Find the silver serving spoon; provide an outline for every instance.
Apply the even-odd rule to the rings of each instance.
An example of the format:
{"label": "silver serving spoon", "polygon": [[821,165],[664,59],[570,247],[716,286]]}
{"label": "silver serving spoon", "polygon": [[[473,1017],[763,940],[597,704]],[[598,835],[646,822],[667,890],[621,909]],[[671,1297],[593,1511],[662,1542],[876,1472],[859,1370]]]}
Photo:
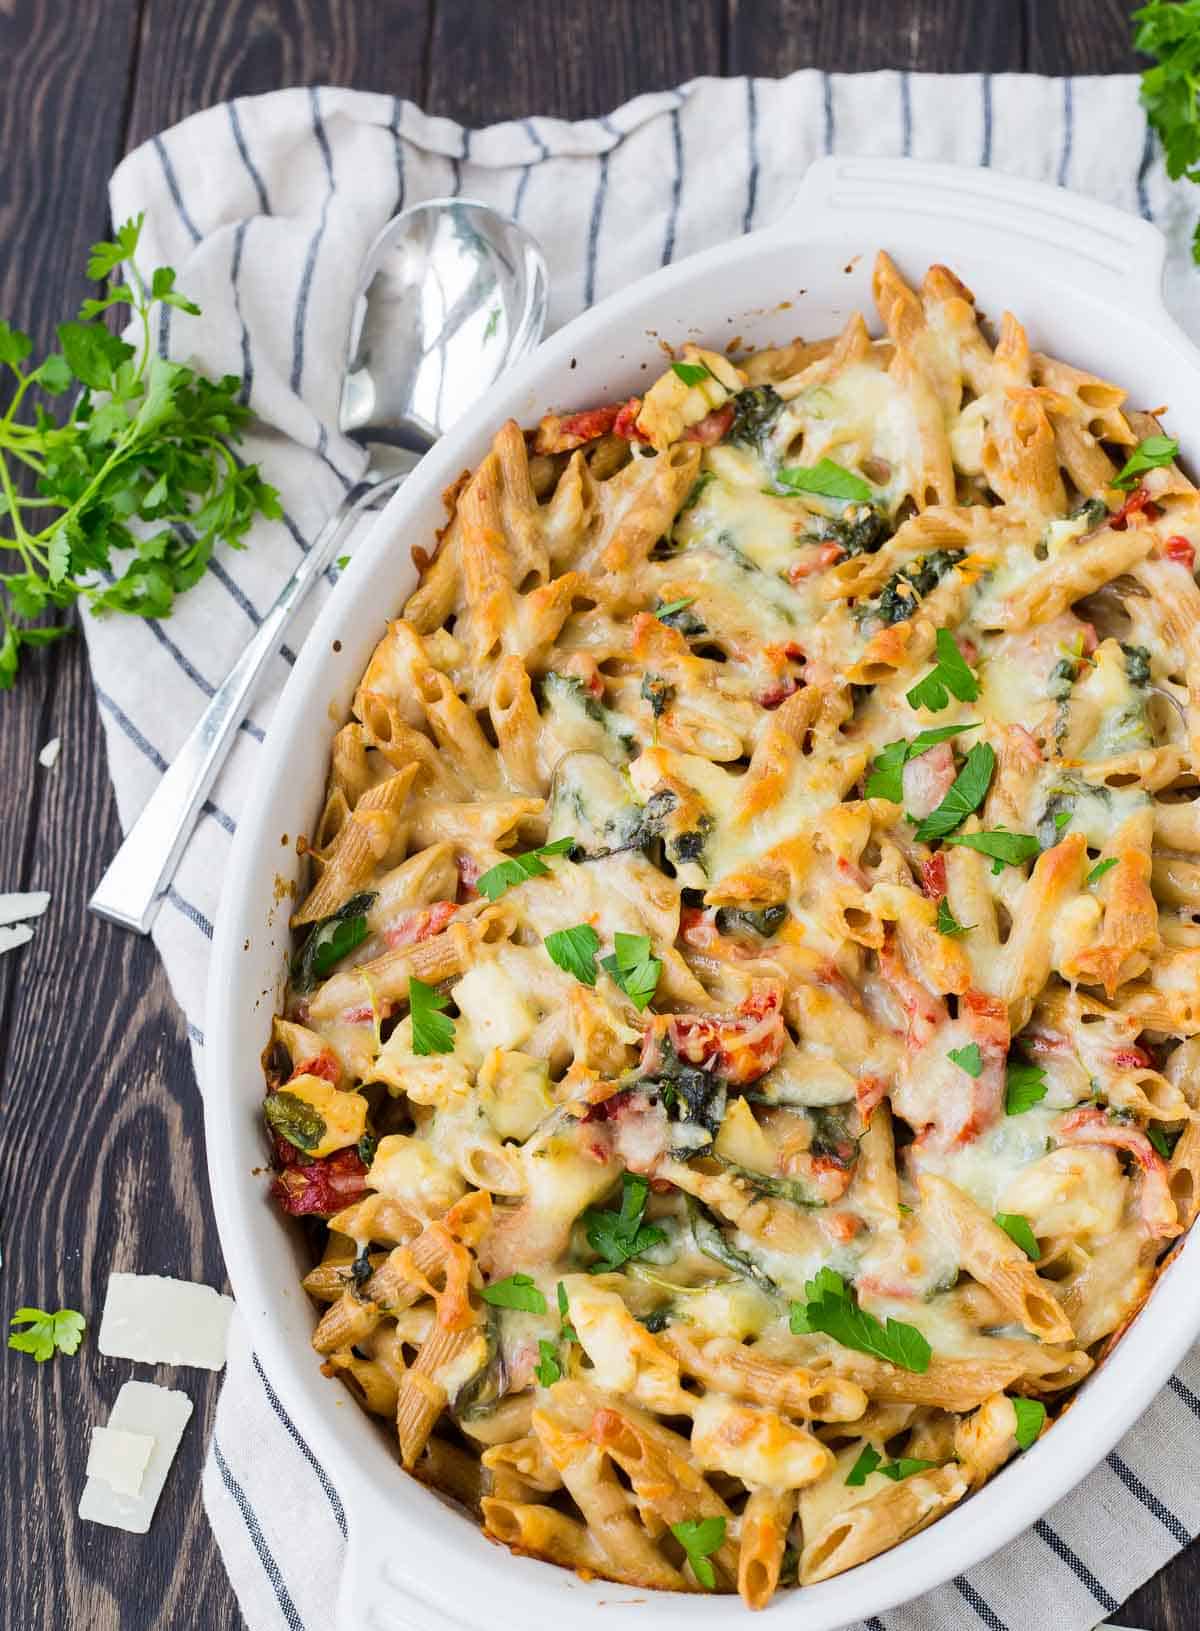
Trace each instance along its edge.
{"label": "silver serving spoon", "polygon": [[397,215],[382,231],[366,257],[351,324],[347,368],[339,414],[340,428],[370,449],[370,465],[317,537],[190,734],[121,845],[88,903],[93,911],[121,926],[147,932],[267,661],[277,650],[294,612],[315,580],[330,567],[352,522],[392,494],[435,440],[468,411],[507,368],[538,344],[545,324],[548,286],[545,262],[537,245],[519,225],[482,204],[461,198],[425,202]]}

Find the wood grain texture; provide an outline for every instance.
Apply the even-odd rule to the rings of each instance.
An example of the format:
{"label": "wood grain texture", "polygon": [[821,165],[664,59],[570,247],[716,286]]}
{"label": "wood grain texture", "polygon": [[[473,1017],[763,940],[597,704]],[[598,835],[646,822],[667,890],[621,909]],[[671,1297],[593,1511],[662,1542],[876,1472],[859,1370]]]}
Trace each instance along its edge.
{"label": "wood grain texture", "polygon": [[[119,838],[82,646],[76,641],[34,656],[15,695],[0,698],[0,889],[50,886],[55,900],[31,947],[0,961],[0,1182],[5,1312],[24,1302],[82,1307],[93,1316],[93,1333],[77,1357],[38,1367],[26,1356],[0,1350],[0,1384],[5,1402],[6,1498],[0,1505],[0,1627],[37,1631],[232,1631],[243,1625],[200,1508],[199,1475],[218,1384],[204,1372],[166,1373],[198,1406],[150,1535],[137,1538],[76,1521],[90,1422],[103,1419],[130,1366],[99,1357],[93,1339],[108,1272],[127,1267],[224,1283],[204,1174],[200,1105],[180,1020],[151,947],[87,915],[86,897]],[[475,125],[538,111],[575,119],[604,112],[632,95],[706,73],[786,74],[796,69],[1099,72],[1131,69],[1126,0],[206,0],[203,0],[0,0],[0,65],[7,85],[36,87],[0,107],[0,226],[8,253],[0,272],[0,310],[43,338],[82,294],[83,248],[104,229],[106,176],[122,149],[215,100],[306,82],[343,83],[404,96]],[[1153,1631],[1193,1631],[1200,1623],[1200,1556],[1193,1547],[1134,1597],[1116,1619]],[[57,771],[35,770],[36,749],[54,733],[65,741]]]}

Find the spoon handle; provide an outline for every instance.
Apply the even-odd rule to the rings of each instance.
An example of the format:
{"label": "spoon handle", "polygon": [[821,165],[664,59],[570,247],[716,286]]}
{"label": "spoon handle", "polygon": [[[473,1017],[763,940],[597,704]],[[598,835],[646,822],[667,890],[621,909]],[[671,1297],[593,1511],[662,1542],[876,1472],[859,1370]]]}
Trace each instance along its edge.
{"label": "spoon handle", "polygon": [[318,535],[180,749],[113,858],[89,902],[91,910],[120,926],[147,934],[163,895],[168,889],[199,812],[224,761],[266,661],[277,651],[294,613],[315,580],[327,570],[352,522],[402,483],[406,472],[361,481],[351,488]]}

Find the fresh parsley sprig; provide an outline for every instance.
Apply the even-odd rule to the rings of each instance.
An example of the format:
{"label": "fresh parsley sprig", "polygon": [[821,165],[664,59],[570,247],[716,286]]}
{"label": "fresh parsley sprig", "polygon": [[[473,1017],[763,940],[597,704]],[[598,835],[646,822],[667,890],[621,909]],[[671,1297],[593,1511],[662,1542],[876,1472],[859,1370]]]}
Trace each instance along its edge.
{"label": "fresh parsley sprig", "polygon": [[654,997],[662,970],[662,962],[651,955],[651,942],[649,937],[617,932],[614,936],[614,952],[600,960],[600,965],[631,1000],[638,1011],[644,1010]]}
{"label": "fresh parsley sprig", "polygon": [[583,923],[545,935],[544,945],[548,955],[561,968],[585,985],[594,987],[597,979],[596,957],[600,944],[599,936],[591,924]]}
{"label": "fresh parsley sprig", "polygon": [[408,987],[413,1053],[420,1056],[454,1052],[455,1042],[455,1028],[453,1020],[442,1011],[449,1005],[449,999],[438,992],[435,987],[424,982],[414,976],[409,977]]}
{"label": "fresh parsley sprig", "polygon": [[1041,1401],[1017,1396],[1010,1396],[1016,1419],[1015,1437],[1019,1448],[1027,1451],[1040,1435],[1046,1419],[1046,1407]]}
{"label": "fresh parsley sprig", "polygon": [[1150,470],[1170,465],[1178,455],[1179,445],[1176,439],[1160,434],[1155,434],[1142,439],[1112,482],[1113,487],[1128,491],[1138,485],[1141,476]]}
{"label": "fresh parsley sprig", "polygon": [[[1162,142],[1169,178],[1200,180],[1200,0],[1154,0],[1133,13],[1135,49],[1158,60],[1142,74],[1141,100],[1149,121]],[[1200,227],[1193,239],[1193,258],[1200,264]]]}
{"label": "fresh parsley sprig", "polygon": [[1041,1250],[1028,1218],[1022,1214],[998,1213],[994,1217],[995,1222],[1021,1249],[1030,1260],[1037,1261],[1041,1256]]}
{"label": "fresh parsley sprig", "polygon": [[937,909],[936,928],[939,933],[948,937],[957,937],[967,933],[977,925],[966,925],[959,923],[955,917],[946,896],[942,896],[939,900]]}
{"label": "fresh parsley sprig", "polygon": [[960,733],[979,728],[979,721],[962,724],[935,728],[921,732],[911,740],[899,739],[886,744],[874,761],[866,785],[866,796],[885,798],[895,803],[903,803],[902,771],[905,764],[921,755],[934,746],[951,739]]}
{"label": "fresh parsley sprig", "polygon": [[1010,1116],[1027,1112],[1044,1099],[1047,1092],[1045,1071],[1040,1067],[1018,1056],[1010,1056],[1006,1066],[1006,1086],[1005,1113]]}
{"label": "fresh parsley sprig", "polygon": [[819,1332],[830,1336],[841,1345],[877,1357],[918,1375],[927,1372],[932,1355],[930,1344],[919,1329],[889,1316],[885,1324],[859,1306],[853,1292],[835,1271],[824,1266],[805,1286],[806,1303],[792,1302],[790,1312],[790,1328],[794,1334]]}
{"label": "fresh parsley sprig", "polygon": [[934,713],[948,706],[950,694],[963,703],[978,700],[980,687],[949,629],[939,628],[935,637],[936,664],[934,668],[906,693],[906,701],[915,709],[923,706]]}
{"label": "fresh parsley sprig", "polygon": [[622,1200],[618,1211],[589,1208],[583,1213],[583,1221],[588,1242],[602,1260],[591,1267],[592,1273],[611,1272],[667,1238],[662,1228],[642,1222],[649,1191],[649,1182],[646,1177],[625,1172],[622,1176]]}
{"label": "fresh parsley sprig", "polygon": [[1042,846],[1036,837],[1028,834],[1012,833],[1002,828],[992,830],[952,835],[943,839],[946,844],[971,848],[993,859],[992,873],[997,876],[1008,866],[1020,865],[1040,854]]}
{"label": "fresh parsley sprig", "polygon": [[709,1558],[718,1551],[724,1543],[726,1531],[726,1520],[722,1515],[696,1520],[684,1520],[671,1525],[671,1532],[683,1548],[696,1578],[700,1585],[709,1590],[716,1588],[715,1572]]}
{"label": "fresh parsley sprig", "polygon": [[810,494],[847,502],[867,503],[873,498],[872,488],[863,478],[828,458],[821,458],[815,465],[780,468],[775,474],[775,488],[763,489],[772,496]]}
{"label": "fresh parsley sprig", "polygon": [[845,1481],[846,1485],[853,1487],[864,1485],[867,1477],[876,1471],[894,1482],[898,1482],[938,1466],[937,1462],[911,1457],[900,1457],[893,1462],[883,1464],[881,1454],[870,1445],[865,1445]]}
{"label": "fresh parsley sprig", "polygon": [[981,1051],[977,1043],[973,1042],[961,1048],[948,1050],[948,1058],[973,1079],[978,1079],[982,1072],[983,1064]]}
{"label": "fresh parsley sprig", "polygon": [[[0,553],[13,569],[0,572],[0,689],[13,686],[23,651],[59,638],[68,627],[38,620],[80,598],[97,611],[120,611],[157,619],[170,613],[176,595],[198,582],[219,539],[239,547],[255,516],[280,517],[279,499],[254,466],[241,466],[232,450],[249,418],[237,375],[211,381],[188,366],[156,355],[151,336],[151,309],[163,303],[196,316],[200,309],[175,289],[175,271],[159,266],[145,279],[134,264],[143,217],[122,224],[114,240],[93,245],[87,276],[104,281],[124,262],[129,276],[83,304],[79,319],[57,327],[59,349],[31,366],[32,338],[0,320],[0,374],[7,370],[15,387],[0,420]],[[104,312],[126,307],[136,326],[137,344],[118,338],[99,320]],[[74,392],[73,401],[55,416],[47,401]],[[34,493],[18,491],[22,474]]]}
{"label": "fresh parsley sprig", "polygon": [[996,759],[994,749],[987,743],[978,743],[973,746],[957,776],[939,805],[920,822],[915,833],[916,840],[923,842],[944,838],[962,824],[984,801],[993,775]]}
{"label": "fresh parsley sprig", "polygon": [[547,1309],[546,1298],[530,1275],[523,1273],[515,1273],[503,1279],[493,1282],[483,1288],[480,1294],[483,1300],[492,1306],[543,1315]]}
{"label": "fresh parsley sprig", "polygon": [[56,1351],[73,1356],[80,1346],[86,1327],[84,1317],[76,1311],[63,1309],[50,1313],[37,1308],[19,1308],[10,1319],[10,1326],[25,1325],[26,1329],[9,1334],[8,1348],[31,1354],[37,1362],[42,1363],[50,1359]]}
{"label": "fresh parsley sprig", "polygon": [[685,385],[692,387],[702,384],[710,375],[710,369],[703,363],[676,361],[671,364],[671,370]]}
{"label": "fresh parsley sprig", "polygon": [[534,878],[549,875],[550,869],[544,864],[547,858],[568,855],[577,843],[573,836],[567,836],[522,854],[509,857],[483,873],[476,879],[476,889],[491,902],[498,900],[509,888]]}

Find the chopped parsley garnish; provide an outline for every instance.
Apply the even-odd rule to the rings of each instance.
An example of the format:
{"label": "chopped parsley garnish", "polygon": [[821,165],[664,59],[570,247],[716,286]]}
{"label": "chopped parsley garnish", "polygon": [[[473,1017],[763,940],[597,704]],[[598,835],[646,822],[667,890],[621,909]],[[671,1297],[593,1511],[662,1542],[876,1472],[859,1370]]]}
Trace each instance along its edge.
{"label": "chopped parsley garnish", "polygon": [[885,1324],[859,1307],[853,1292],[836,1272],[826,1267],[805,1285],[806,1303],[792,1302],[790,1312],[790,1329],[795,1334],[818,1332],[828,1335],[843,1346],[875,1356],[911,1372],[921,1374],[927,1371],[932,1354],[928,1341],[919,1329],[889,1316]]}
{"label": "chopped parsley garnish", "polygon": [[561,1378],[562,1370],[554,1343],[544,1338],[538,1338],[539,1360],[534,1370],[539,1383],[542,1387],[549,1387]]}
{"label": "chopped parsley garnish", "polygon": [[1041,1401],[1020,1397],[1010,1397],[1016,1418],[1015,1438],[1019,1448],[1023,1450],[1029,1449],[1039,1436],[1046,1419],[1046,1407]]}
{"label": "chopped parsley garnish", "polygon": [[455,1044],[455,1030],[453,1020],[442,1012],[449,1004],[449,999],[438,992],[435,987],[425,983],[414,976],[409,977],[408,987],[413,1053],[420,1056],[453,1052]]}
{"label": "chopped parsley garnish", "polygon": [[994,1218],[995,1223],[1024,1251],[1027,1257],[1034,1261],[1039,1260],[1041,1255],[1040,1248],[1028,1218],[1021,1214],[997,1213]]}
{"label": "chopped parsley garnish", "polygon": [[339,962],[367,938],[369,931],[366,915],[377,898],[376,892],[364,892],[352,896],[334,913],[316,923],[292,960],[291,975],[293,988],[299,995],[310,991],[318,980],[325,978]]}
{"label": "chopped parsley garnish", "polygon": [[544,943],[547,953],[558,966],[585,985],[596,986],[596,956],[600,943],[599,936],[590,924],[583,923],[563,930],[552,932],[545,937]]}
{"label": "chopped parsley garnish", "polygon": [[995,752],[989,743],[977,743],[970,751],[961,769],[940,804],[920,822],[915,835],[918,841],[925,842],[946,837],[981,805],[987,793],[995,767]]}
{"label": "chopped parsley garnish", "polygon": [[814,466],[797,466],[781,468],[775,473],[776,489],[765,489],[775,497],[779,489],[786,495],[811,494],[848,502],[869,502],[872,497],[872,489],[864,479],[828,458],[822,458]]}
{"label": "chopped parsley garnish", "polygon": [[864,1446],[845,1480],[846,1486],[857,1487],[865,1485],[867,1477],[878,1468],[882,1460],[881,1453],[868,1444]]}
{"label": "chopped parsley garnish", "polygon": [[726,1520],[722,1515],[696,1520],[684,1520],[671,1525],[671,1532],[683,1548],[697,1581],[708,1590],[714,1589],[716,1583],[714,1569],[708,1558],[720,1549],[725,1540]]}
{"label": "chopped parsley garnish", "polygon": [[536,1314],[545,1314],[547,1307],[545,1297],[529,1274],[515,1273],[484,1287],[480,1294],[483,1300],[493,1306]]}
{"label": "chopped parsley garnish", "polygon": [[1024,1059],[1010,1056],[1006,1066],[1006,1084],[1005,1113],[1011,1116],[1026,1112],[1042,1101],[1047,1093],[1044,1069]]}
{"label": "chopped parsley garnish", "polygon": [[1095,884],[1101,879],[1114,867],[1118,864],[1118,857],[1109,857],[1098,862],[1089,872],[1086,879],[1088,885]]}
{"label": "chopped parsley garnish", "polygon": [[1113,481],[1111,486],[1126,490],[1136,486],[1141,475],[1149,470],[1170,465],[1178,455],[1179,445],[1176,439],[1160,434],[1154,434],[1142,440],[1137,446]]}
{"label": "chopped parsley garnish", "polygon": [[619,1211],[589,1208],[582,1214],[587,1241],[602,1259],[590,1269],[592,1273],[611,1272],[653,1246],[664,1242],[667,1238],[662,1228],[642,1222],[649,1191],[649,1182],[646,1177],[625,1172],[622,1176],[622,1196]]}
{"label": "chopped parsley garnish", "polygon": [[76,1311],[64,1309],[49,1313],[39,1309],[25,1307],[18,1309],[10,1319],[10,1326],[25,1325],[27,1329],[11,1333],[8,1340],[8,1348],[31,1354],[38,1363],[48,1361],[56,1351],[73,1356],[80,1346],[86,1327],[84,1317]]}
{"label": "chopped parsley garnish", "polygon": [[900,1457],[896,1461],[879,1467],[878,1472],[896,1483],[922,1472],[935,1468],[939,1463],[918,1458]]}
{"label": "chopped parsley garnish", "polygon": [[509,888],[534,878],[548,875],[550,870],[544,863],[547,858],[568,855],[576,846],[575,837],[567,836],[523,854],[509,857],[483,873],[476,881],[477,890],[491,902],[498,900]]}
{"label": "chopped parsley garnish", "polygon": [[651,942],[648,936],[639,936],[618,932],[614,936],[614,953],[600,959],[601,966],[627,995],[639,1011],[646,1008],[654,996],[662,969],[662,962],[651,955]]}
{"label": "chopped parsley garnish", "polygon": [[968,847],[993,859],[992,875],[998,875],[1007,865],[1019,865],[1041,854],[1041,845],[1034,835],[1012,833],[1002,828],[992,830],[949,836],[944,840],[947,844]]}
{"label": "chopped parsley garnish", "polygon": [[874,761],[866,785],[866,796],[885,798],[895,803],[903,802],[902,773],[904,765],[934,746],[951,739],[959,733],[979,728],[979,721],[964,724],[935,728],[921,732],[911,740],[899,739],[886,744]]}
{"label": "chopped parsley garnish", "polygon": [[695,596],[681,598],[666,604],[660,604],[655,608],[654,615],[657,619],[665,622],[677,613],[694,603]]}
{"label": "chopped parsley garnish", "polygon": [[971,1043],[961,1048],[948,1050],[948,1058],[974,1080],[981,1075],[983,1064],[981,1052],[977,1043]]}
{"label": "chopped parsley garnish", "polygon": [[561,1280],[557,1282],[556,1296],[560,1319],[560,1336],[563,1341],[572,1342],[578,1342],[578,1337],[570,1321],[570,1313],[568,1296],[564,1284]]}
{"label": "chopped parsley garnish", "polygon": [[698,386],[711,376],[711,372],[705,364],[676,361],[671,364],[671,370],[684,384],[690,387]]}
{"label": "chopped parsley garnish", "polygon": [[942,896],[938,903],[936,926],[938,932],[949,937],[964,935],[977,925],[961,925],[956,919],[949,905],[947,897]]}
{"label": "chopped parsley garnish", "polygon": [[964,703],[976,700],[980,693],[980,687],[949,629],[938,628],[935,639],[937,661],[934,668],[906,693],[906,699],[913,708],[923,707],[935,713],[948,706],[950,694]]}

